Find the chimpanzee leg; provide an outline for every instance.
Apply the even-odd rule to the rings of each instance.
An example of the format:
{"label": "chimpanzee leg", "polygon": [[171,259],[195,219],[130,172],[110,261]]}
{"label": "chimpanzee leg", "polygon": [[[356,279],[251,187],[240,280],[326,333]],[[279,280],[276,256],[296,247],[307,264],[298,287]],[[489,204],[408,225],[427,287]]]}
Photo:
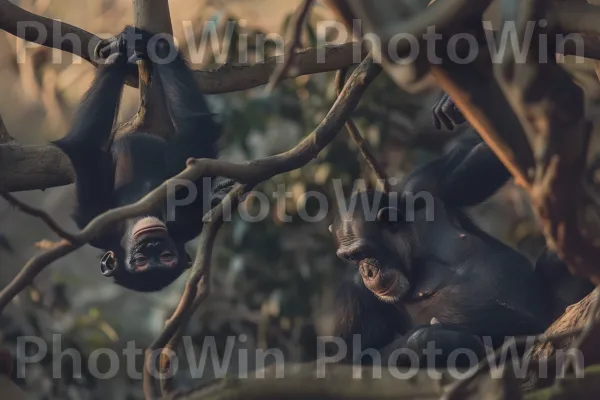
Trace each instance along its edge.
{"label": "chimpanzee leg", "polygon": [[74,218],[81,229],[96,216],[112,207],[113,203],[112,193],[114,184],[114,167],[109,148],[109,143],[116,112],[125,78],[127,61],[124,55],[119,54],[112,57],[112,63],[99,67],[95,80],[78,107],[73,125],[65,137],[52,143],[64,151],[69,158],[75,172],[75,179],[78,202],[78,206]]}
{"label": "chimpanzee leg", "polygon": [[[163,60],[157,60],[153,65],[153,69],[163,88],[169,113],[176,130],[176,134],[170,146],[170,155],[169,164],[174,169],[172,173],[180,172],[185,166],[186,159],[191,157],[198,158],[216,158],[218,153],[216,148],[221,129],[210,111],[203,93],[199,90],[197,82],[181,53],[175,49],[172,43],[166,43],[166,39],[161,39],[157,45],[157,55]],[[173,52],[177,51],[175,56],[169,56],[169,51]]]}
{"label": "chimpanzee leg", "polygon": [[[171,177],[185,169],[187,158],[217,158],[217,142],[220,136],[220,128],[209,109],[208,104],[182,54],[178,52],[173,43],[161,38],[156,45],[156,56],[159,58],[153,61],[153,71],[155,79],[159,80],[165,94],[166,102],[173,124],[176,130],[176,135],[170,140],[167,159],[168,172]],[[187,205],[179,206],[174,210],[175,214],[174,220],[168,225],[171,232],[182,240],[190,240],[199,233],[202,225],[202,217],[216,202],[217,198],[213,192],[213,188],[217,182],[219,178],[196,181],[196,198]],[[176,192],[176,197],[184,197],[190,193],[183,189]],[[221,188],[218,201],[227,193],[230,183],[227,188]]]}
{"label": "chimpanzee leg", "polygon": [[466,141],[460,145],[455,146],[449,151],[437,159],[417,169],[408,176],[404,191],[410,193],[428,192],[432,195],[441,198],[447,205],[460,207],[475,205],[485,200],[507,182],[511,175],[502,163],[484,142]]}

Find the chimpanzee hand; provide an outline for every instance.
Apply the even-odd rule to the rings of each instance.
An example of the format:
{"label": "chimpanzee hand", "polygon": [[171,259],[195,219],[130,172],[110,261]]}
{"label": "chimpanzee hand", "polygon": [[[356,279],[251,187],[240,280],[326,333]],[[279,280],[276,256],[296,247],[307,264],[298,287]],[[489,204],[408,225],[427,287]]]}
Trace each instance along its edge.
{"label": "chimpanzee hand", "polygon": [[112,38],[103,40],[96,46],[95,55],[100,58],[109,61],[120,59],[126,59],[128,63],[134,64],[138,60],[147,58],[148,48],[148,44],[153,35],[148,32],[136,27],[126,26],[120,34]]}
{"label": "chimpanzee hand", "polygon": [[435,104],[432,108],[434,125],[437,129],[441,129],[442,125],[449,130],[453,130],[455,126],[458,126],[466,121],[463,115],[448,94],[443,93],[439,100]]}

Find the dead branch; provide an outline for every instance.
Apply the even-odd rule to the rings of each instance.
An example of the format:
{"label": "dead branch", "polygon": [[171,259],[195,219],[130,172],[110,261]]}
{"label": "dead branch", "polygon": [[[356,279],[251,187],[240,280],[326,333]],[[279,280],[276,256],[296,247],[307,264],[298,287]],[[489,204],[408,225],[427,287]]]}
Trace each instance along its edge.
{"label": "dead branch", "polygon": [[47,213],[42,210],[36,208],[28,205],[22,202],[10,194],[4,192],[0,192],[0,196],[4,198],[7,202],[17,208],[21,211],[32,216],[40,219],[52,230],[59,236],[64,239],[71,242],[75,242],[75,237],[70,233],[65,230]]}
{"label": "dead branch", "polygon": [[[382,185],[384,192],[387,193],[390,191],[390,184],[386,173],[374,156],[369,144],[362,136],[357,126],[350,117],[347,121],[345,126],[352,139],[359,150],[359,151],[367,163],[374,172],[378,180],[378,184]],[[339,96],[344,85],[347,70],[344,69],[337,72],[335,81],[336,89],[336,94]]]}
{"label": "dead branch", "polygon": [[285,59],[283,63],[278,65],[274,71],[265,89],[266,93],[270,94],[288,72],[293,64],[295,52],[302,44],[302,31],[310,12],[310,10],[314,2],[313,0],[303,0],[303,2],[294,14],[291,23],[292,28],[288,39],[286,48],[289,54]]}

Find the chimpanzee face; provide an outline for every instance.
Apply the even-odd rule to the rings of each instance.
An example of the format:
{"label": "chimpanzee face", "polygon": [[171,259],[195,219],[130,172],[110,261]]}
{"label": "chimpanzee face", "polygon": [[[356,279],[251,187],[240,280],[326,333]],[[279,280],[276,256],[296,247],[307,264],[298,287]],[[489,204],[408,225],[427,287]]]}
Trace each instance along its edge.
{"label": "chimpanzee face", "polygon": [[140,219],[128,221],[126,225],[125,233],[116,251],[108,250],[101,261],[101,271],[105,276],[114,278],[115,283],[134,290],[147,292],[159,290],[167,286],[180,276],[183,271],[190,267],[190,259],[186,252],[182,243],[178,243],[170,237],[165,224],[160,219],[153,217],[144,217]]}
{"label": "chimpanzee face", "polygon": [[[412,249],[413,241],[412,226],[404,220],[403,214],[396,208],[386,206],[385,195],[381,194],[384,201],[380,202],[381,206],[375,209],[379,211],[371,217],[366,211],[360,198],[356,199],[356,206],[353,212],[340,212],[330,228],[333,234],[337,249],[336,253],[340,258],[350,261],[357,266],[365,286],[383,301],[394,302],[405,296],[410,289],[410,283],[408,277],[411,267]],[[360,192],[353,195],[349,200],[349,204],[353,204],[352,197],[361,196],[365,199],[373,198],[373,192]]]}

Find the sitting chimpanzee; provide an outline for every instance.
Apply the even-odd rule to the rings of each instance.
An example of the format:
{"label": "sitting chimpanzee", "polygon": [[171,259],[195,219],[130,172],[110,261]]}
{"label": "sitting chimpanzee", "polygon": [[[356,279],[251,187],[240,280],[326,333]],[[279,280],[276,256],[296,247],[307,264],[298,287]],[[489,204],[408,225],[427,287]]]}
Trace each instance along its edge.
{"label": "sitting chimpanzee", "polygon": [[[339,257],[354,263],[358,267],[353,279],[342,285],[337,311],[337,336],[345,340],[348,349],[352,348],[354,335],[360,335],[360,349],[373,348],[385,351],[397,348],[408,348],[422,356],[428,342],[433,341],[441,353],[434,360],[444,360],[452,350],[460,348],[472,350],[479,357],[485,352],[481,337],[490,337],[492,348],[502,344],[506,336],[541,334],[569,302],[576,302],[594,288],[589,282],[563,275],[564,281],[547,284],[524,256],[481,230],[464,213],[463,208],[483,202],[510,178],[510,173],[481,139],[461,141],[440,157],[411,173],[395,196],[375,191],[354,193],[347,203],[356,207],[339,211],[331,227]],[[558,285],[577,287],[557,299]],[[552,268],[568,272],[565,265],[554,258]],[[352,361],[357,355],[350,350],[346,361]]]}
{"label": "sitting chimpanzee", "polygon": [[[177,52],[169,39],[163,38],[156,42],[156,48],[149,48],[150,33],[128,27],[117,37],[98,46],[95,53],[107,63],[99,68],[95,80],[79,106],[73,125],[67,135],[53,143],[68,155],[74,169],[78,204],[74,217],[79,227],[83,227],[100,214],[112,208],[136,202],[167,179],[182,171],[188,158],[213,158],[217,156],[216,144],[220,130],[182,55]],[[157,291],[169,285],[189,267],[190,259],[184,248],[184,244],[199,234],[202,228],[202,218],[207,209],[205,202],[218,201],[220,197],[200,181],[195,183],[197,195],[194,201],[184,207],[177,207],[170,218],[167,214],[167,202],[161,203],[151,212],[141,217],[127,219],[106,234],[94,239],[90,244],[107,251],[101,261],[101,272],[106,276],[112,277],[117,284],[139,291]],[[139,58],[153,62],[151,83],[163,88],[169,114],[175,130],[174,136],[168,140],[141,132],[127,134],[111,143],[111,131],[128,68]],[[176,198],[189,194],[184,187],[180,187]],[[171,62],[167,59],[173,49],[177,55]],[[221,196],[227,191],[223,186]],[[149,57],[151,51],[156,58]]]}

